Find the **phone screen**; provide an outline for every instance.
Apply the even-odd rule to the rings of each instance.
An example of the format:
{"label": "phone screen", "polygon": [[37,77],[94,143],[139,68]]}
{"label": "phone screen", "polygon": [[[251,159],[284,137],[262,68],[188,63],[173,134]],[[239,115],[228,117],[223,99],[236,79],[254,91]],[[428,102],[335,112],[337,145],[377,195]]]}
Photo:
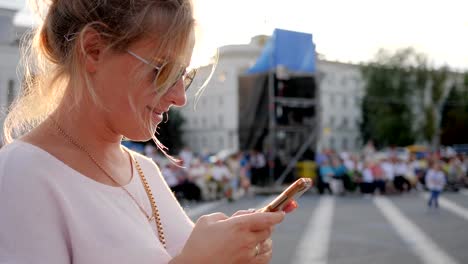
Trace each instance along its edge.
{"label": "phone screen", "polygon": [[283,210],[286,205],[292,200],[296,200],[309,189],[312,185],[312,180],[308,178],[300,178],[293,183],[284,191],[265,207],[258,211],[265,212],[273,212]]}

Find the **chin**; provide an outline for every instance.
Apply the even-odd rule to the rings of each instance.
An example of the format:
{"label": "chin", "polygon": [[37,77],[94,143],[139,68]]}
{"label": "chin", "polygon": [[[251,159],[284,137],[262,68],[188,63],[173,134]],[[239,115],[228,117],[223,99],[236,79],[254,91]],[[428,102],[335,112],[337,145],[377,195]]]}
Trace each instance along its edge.
{"label": "chin", "polygon": [[154,130],[152,127],[151,131],[145,130],[141,130],[136,133],[129,133],[122,135],[126,138],[132,141],[141,142],[145,142],[151,140],[154,135],[156,131],[156,126],[154,126]]}

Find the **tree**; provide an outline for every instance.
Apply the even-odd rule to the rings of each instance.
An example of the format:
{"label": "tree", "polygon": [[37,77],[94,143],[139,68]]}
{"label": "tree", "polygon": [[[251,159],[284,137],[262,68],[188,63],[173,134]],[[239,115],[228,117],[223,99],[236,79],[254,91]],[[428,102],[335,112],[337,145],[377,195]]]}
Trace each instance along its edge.
{"label": "tree", "polygon": [[363,121],[361,125],[361,130],[364,140],[372,139],[381,145],[405,145],[420,141],[430,142],[435,150],[440,144],[442,109],[452,86],[451,84],[456,74],[447,67],[436,68],[430,66],[426,55],[417,52],[411,48],[397,50],[394,54],[381,49],[377,54],[374,61],[364,66],[362,70],[366,85],[365,89],[366,93],[363,100],[362,111]]}
{"label": "tree", "polygon": [[428,89],[430,89],[430,99],[429,104],[425,106],[426,118],[427,122],[425,126],[427,132],[431,132],[426,134],[426,139],[431,142],[433,149],[438,149],[440,145],[440,130],[442,110],[445,101],[451,89],[447,83],[449,75],[449,70],[446,66],[438,70],[434,70],[430,71],[430,78],[431,82]]}
{"label": "tree", "polygon": [[168,116],[169,116],[168,121],[164,121],[159,124],[156,134],[156,136],[161,142],[164,145],[168,148],[168,153],[172,155],[176,154],[183,148],[184,144],[182,137],[183,132],[182,131],[182,127],[185,122],[185,120],[179,111],[174,109],[170,109]]}
{"label": "tree", "polygon": [[419,60],[420,55],[416,53],[411,49],[406,49],[395,52],[395,54],[390,54],[384,50],[380,50],[376,56],[375,61],[363,66],[362,71],[365,82],[365,94],[362,105],[362,111],[363,121],[361,124],[361,131],[364,141],[373,140],[378,146],[399,145],[405,145],[413,143],[415,139],[413,124],[413,112],[411,108],[412,90],[414,83],[414,79],[411,74],[412,70],[412,65]]}
{"label": "tree", "polygon": [[446,101],[443,106],[441,121],[441,142],[443,145],[468,144],[468,123],[468,71],[464,75],[464,81],[459,85],[454,85],[450,92]]}

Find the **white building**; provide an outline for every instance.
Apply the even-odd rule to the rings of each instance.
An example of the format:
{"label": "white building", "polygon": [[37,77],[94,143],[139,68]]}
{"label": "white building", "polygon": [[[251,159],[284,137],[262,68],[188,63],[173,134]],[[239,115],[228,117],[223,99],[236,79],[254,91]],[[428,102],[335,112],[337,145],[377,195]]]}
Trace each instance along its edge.
{"label": "white building", "polygon": [[[182,113],[186,120],[186,124],[184,128],[184,139],[191,149],[197,152],[207,151],[212,152],[217,152],[224,149],[239,150],[238,133],[238,102],[243,99],[238,96],[238,76],[243,73],[254,64],[261,51],[266,39],[263,35],[252,39],[251,43],[246,45],[233,45],[221,47],[219,51],[219,59],[211,80],[208,84],[194,109],[194,93],[211,72],[212,66],[206,66],[200,69],[194,82],[193,90],[189,90],[187,106],[182,109]],[[317,61],[317,68],[318,84],[320,91],[320,102],[322,110],[321,114],[319,142],[317,147],[321,149],[331,147],[338,151],[345,150],[353,151],[359,149],[361,145],[359,125],[361,113],[360,102],[363,92],[363,83],[361,79],[359,67],[355,65],[328,61]]]}
{"label": "white building", "polygon": [[20,5],[14,1],[0,1],[0,125],[2,125],[8,108],[18,93],[20,88],[21,78],[17,72],[18,65],[20,58],[19,45],[18,47],[19,40],[26,28],[17,26],[13,23],[15,15],[18,12]]}
{"label": "white building", "polygon": [[208,77],[212,70],[212,64],[199,69],[195,80],[191,89],[188,93],[188,101],[187,106],[182,109],[182,113],[187,122],[184,128],[184,139],[191,149],[198,152],[204,151],[217,152],[223,149],[231,149],[236,150],[239,148],[238,143],[238,79],[239,75],[247,70],[250,66],[254,64],[262,49],[265,37],[260,36],[253,39],[250,45],[232,45],[219,48],[218,62],[211,79],[196,105],[194,94],[197,90]]}
{"label": "white building", "polygon": [[319,79],[319,87],[321,96],[320,100],[321,104],[321,133],[318,149],[329,148],[339,151],[354,151],[359,150],[362,145],[359,125],[361,121],[361,103],[364,93],[364,83],[361,76],[361,72],[358,65],[320,60],[316,62]]}

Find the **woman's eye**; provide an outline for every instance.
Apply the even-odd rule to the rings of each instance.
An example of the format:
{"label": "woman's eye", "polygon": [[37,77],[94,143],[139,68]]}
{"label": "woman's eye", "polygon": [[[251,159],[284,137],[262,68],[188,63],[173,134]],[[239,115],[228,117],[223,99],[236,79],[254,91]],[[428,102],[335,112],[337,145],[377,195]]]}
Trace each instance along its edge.
{"label": "woman's eye", "polygon": [[157,77],[158,77],[159,71],[159,69],[153,69],[151,73],[151,81],[154,82],[155,82]]}

